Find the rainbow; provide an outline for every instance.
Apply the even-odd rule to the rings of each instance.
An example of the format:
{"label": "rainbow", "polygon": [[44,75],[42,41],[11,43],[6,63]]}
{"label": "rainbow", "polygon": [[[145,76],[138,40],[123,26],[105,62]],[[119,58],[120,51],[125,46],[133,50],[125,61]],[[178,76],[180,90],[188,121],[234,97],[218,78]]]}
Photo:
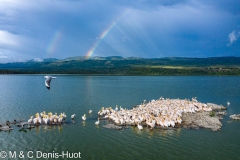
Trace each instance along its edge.
{"label": "rainbow", "polygon": [[94,44],[91,48],[87,53],[85,57],[86,59],[90,58],[92,54],[93,54],[95,50],[98,46],[100,44],[101,40],[105,38],[106,36],[110,31],[117,23],[115,20],[107,29],[102,32],[99,38]]}
{"label": "rainbow", "polygon": [[60,30],[59,30],[55,31],[55,32],[47,48],[47,52],[51,54],[53,54],[55,51],[57,47],[57,45],[60,40],[62,36],[62,32],[61,34]]}
{"label": "rainbow", "polygon": [[93,54],[96,49],[100,43],[107,35],[115,25],[116,27],[117,23],[123,16],[124,15],[126,14],[128,10],[126,10],[116,19],[118,20],[113,21],[100,35],[98,39],[93,45],[90,49],[85,56],[86,59],[90,58]]}

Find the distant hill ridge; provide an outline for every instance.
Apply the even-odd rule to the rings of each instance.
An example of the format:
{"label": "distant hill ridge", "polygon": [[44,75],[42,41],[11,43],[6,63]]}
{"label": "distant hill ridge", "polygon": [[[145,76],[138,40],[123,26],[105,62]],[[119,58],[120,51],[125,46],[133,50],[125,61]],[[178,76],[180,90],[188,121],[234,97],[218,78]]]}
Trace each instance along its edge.
{"label": "distant hill ridge", "polygon": [[29,60],[25,62],[17,62],[2,64],[0,64],[0,74],[7,73],[48,73],[81,74],[108,74],[131,75],[240,75],[240,57],[217,57],[199,58],[177,57],[150,58],[132,57],[111,56],[105,57],[100,57],[98,56],[86,58],[85,56],[79,56],[75,57],[71,57],[63,59],[48,58],[46,59],[35,59]]}
{"label": "distant hill ridge", "polygon": [[95,56],[87,58],[84,56],[73,56],[75,57],[70,57],[63,59],[50,58],[40,59],[41,58],[27,60],[26,62],[9,62],[12,63],[18,63],[35,62],[51,62],[56,61],[60,62],[67,61],[77,61],[94,60],[224,60],[235,59],[240,59],[240,57],[229,56],[217,57],[197,58],[199,57],[191,58],[193,57],[170,57],[154,58],[150,58],[132,57],[125,57],[125,58],[121,56],[109,56],[105,57]]}
{"label": "distant hill ridge", "polygon": [[95,56],[87,58],[84,56],[77,56],[73,57],[70,57],[63,59],[57,61],[67,61],[76,60],[74,61],[78,60],[82,61],[87,60],[133,60],[142,59],[144,58],[136,57],[127,57],[125,58],[121,56],[111,56],[105,57]]}

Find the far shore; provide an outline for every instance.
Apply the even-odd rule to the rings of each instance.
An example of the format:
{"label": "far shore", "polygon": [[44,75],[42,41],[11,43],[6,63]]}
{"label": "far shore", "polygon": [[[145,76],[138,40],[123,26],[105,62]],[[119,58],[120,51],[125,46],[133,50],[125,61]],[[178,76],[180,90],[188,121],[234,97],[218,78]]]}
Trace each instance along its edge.
{"label": "far shore", "polygon": [[[164,72],[160,70],[145,72],[141,71],[139,72],[132,70],[134,71],[124,73],[120,73],[113,71],[107,71],[110,73],[104,73],[103,74],[104,70],[99,69],[99,71],[74,71],[70,70],[62,71],[38,71],[18,70],[1,70],[0,68],[0,75],[39,75],[37,74],[44,75],[74,75],[93,76],[240,76],[240,69],[226,71],[206,72],[202,72],[198,70],[184,69],[164,69]],[[124,72],[126,71],[122,71],[120,72]]]}

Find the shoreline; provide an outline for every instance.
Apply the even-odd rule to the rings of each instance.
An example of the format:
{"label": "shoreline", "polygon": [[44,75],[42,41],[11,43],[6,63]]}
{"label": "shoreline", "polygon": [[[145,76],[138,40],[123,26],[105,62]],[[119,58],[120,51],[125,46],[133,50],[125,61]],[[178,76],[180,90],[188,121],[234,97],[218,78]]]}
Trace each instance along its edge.
{"label": "shoreline", "polygon": [[217,74],[209,75],[162,75],[140,74],[139,75],[135,74],[89,74],[73,73],[10,73],[4,74],[6,73],[0,73],[0,77],[2,75],[61,75],[61,76],[63,75],[72,76],[70,75],[75,76],[117,76],[136,77],[140,76],[139,77],[149,76],[150,77],[165,77],[163,76],[170,77],[192,77],[190,76],[195,77],[239,77],[240,75],[240,74],[232,75],[215,75]]}

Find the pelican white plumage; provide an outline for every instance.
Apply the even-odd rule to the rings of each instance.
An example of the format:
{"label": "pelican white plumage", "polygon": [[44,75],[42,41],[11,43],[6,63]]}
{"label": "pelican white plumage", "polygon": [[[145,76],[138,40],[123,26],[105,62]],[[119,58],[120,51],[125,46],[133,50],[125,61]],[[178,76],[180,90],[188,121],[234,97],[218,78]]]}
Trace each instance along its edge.
{"label": "pelican white plumage", "polygon": [[63,117],[61,113],[58,119],[58,122],[60,125],[63,121]]}
{"label": "pelican white plumage", "polygon": [[33,122],[33,117],[32,115],[28,121],[28,124],[32,124]]}
{"label": "pelican white plumage", "polygon": [[99,125],[100,122],[98,117],[98,121],[95,122],[95,125]]}
{"label": "pelican white plumage", "polygon": [[138,122],[138,129],[141,130],[143,129],[142,124],[141,126]]}
{"label": "pelican white plumage", "polygon": [[63,121],[65,121],[66,117],[67,117],[65,113],[64,112],[62,113]]}
{"label": "pelican white plumage", "polygon": [[52,114],[52,112],[51,112],[47,114],[49,115],[48,116],[50,123],[51,125],[53,123],[54,117]]}
{"label": "pelican white plumage", "polygon": [[99,110],[98,115],[103,117],[107,119],[111,119],[115,124],[121,124],[134,125],[141,126],[141,122],[145,122],[147,125],[151,127],[151,129],[155,128],[156,125],[164,127],[175,127],[178,123],[178,125],[181,124],[182,120],[182,114],[185,113],[193,113],[198,112],[203,110],[205,111],[209,111],[213,110],[206,104],[197,101],[196,98],[193,98],[192,101],[185,99],[186,100],[174,99],[165,99],[161,97],[159,100],[151,100],[150,102],[146,103],[146,102],[131,110],[125,109],[124,110],[121,106],[114,108],[116,109],[106,108],[102,107],[100,111]]}
{"label": "pelican white plumage", "polygon": [[56,78],[57,77],[48,76],[44,76],[45,79],[46,77],[45,84],[48,90],[50,90],[50,84],[51,80]]}
{"label": "pelican white plumage", "polygon": [[72,116],[71,114],[71,119],[74,119],[76,115],[77,114],[73,114]]}
{"label": "pelican white plumage", "polygon": [[41,119],[39,113],[36,113],[35,116],[36,118],[33,119],[33,123],[38,125],[41,124]]}
{"label": "pelican white plumage", "polygon": [[152,119],[152,123],[150,123],[150,127],[152,127],[149,129],[153,129],[155,126],[155,122],[157,121],[153,120]]}
{"label": "pelican white plumage", "polygon": [[46,126],[48,123],[49,119],[46,114],[45,116],[44,114],[43,119],[43,121]]}
{"label": "pelican white plumage", "polygon": [[34,118],[33,121],[33,123],[37,125],[41,124],[41,119],[39,118]]}
{"label": "pelican white plumage", "polygon": [[58,118],[60,118],[56,115],[54,115],[53,121],[55,124],[58,123]]}
{"label": "pelican white plumage", "polygon": [[44,116],[43,112],[40,113],[41,118],[45,117]]}
{"label": "pelican white plumage", "polygon": [[87,120],[86,119],[86,114],[83,115],[85,116],[82,116],[83,121]]}

